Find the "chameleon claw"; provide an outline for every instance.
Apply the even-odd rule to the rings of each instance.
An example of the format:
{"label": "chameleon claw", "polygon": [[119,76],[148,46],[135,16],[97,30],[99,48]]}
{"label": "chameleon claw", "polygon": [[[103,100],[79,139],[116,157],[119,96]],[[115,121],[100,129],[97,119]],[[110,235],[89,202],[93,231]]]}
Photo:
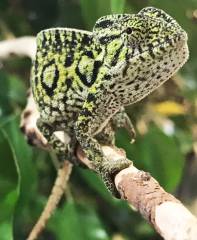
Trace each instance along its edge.
{"label": "chameleon claw", "polygon": [[136,143],[134,142],[136,141],[135,138],[133,138],[130,140],[130,144]]}
{"label": "chameleon claw", "polygon": [[98,172],[101,177],[103,180],[105,185],[109,192],[111,192],[112,195],[117,198],[120,198],[120,195],[116,188],[114,181],[114,179],[117,173],[133,164],[132,163],[130,160],[129,160],[125,158],[120,158],[122,159],[114,160],[110,160],[106,159],[102,164]]}

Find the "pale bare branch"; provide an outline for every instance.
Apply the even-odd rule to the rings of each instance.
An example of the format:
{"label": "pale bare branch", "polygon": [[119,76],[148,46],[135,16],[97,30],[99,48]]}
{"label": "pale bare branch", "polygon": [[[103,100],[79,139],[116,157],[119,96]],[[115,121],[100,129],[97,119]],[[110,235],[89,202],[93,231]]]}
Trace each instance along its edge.
{"label": "pale bare branch", "polygon": [[51,216],[53,212],[56,208],[62,196],[65,191],[70,175],[72,168],[72,164],[67,161],[65,161],[64,164],[64,166],[58,170],[58,174],[50,195],[43,211],[37,222],[33,228],[30,234],[27,239],[28,240],[33,240],[37,239],[39,235],[45,227],[47,222]]}
{"label": "pale bare branch", "polygon": [[[177,199],[171,194],[166,192],[152,176],[148,173],[137,169],[135,166],[131,165],[130,167],[123,170],[118,173],[115,177],[115,183],[118,190],[120,194],[122,199],[127,201],[131,205],[135,207],[141,214],[144,218],[150,222],[158,233],[166,240],[197,240],[197,218],[189,212],[185,206]],[[107,158],[115,161],[123,156],[124,152],[121,150],[107,146],[103,146],[103,151]],[[87,160],[83,154],[79,153],[78,156],[85,164]]]}
{"label": "pale bare branch", "polygon": [[20,56],[26,56],[31,58],[32,59],[34,58],[36,49],[36,44],[35,37],[29,36],[25,36],[27,37],[24,37],[13,39],[2,41],[0,41],[0,59],[5,59],[13,55]]}

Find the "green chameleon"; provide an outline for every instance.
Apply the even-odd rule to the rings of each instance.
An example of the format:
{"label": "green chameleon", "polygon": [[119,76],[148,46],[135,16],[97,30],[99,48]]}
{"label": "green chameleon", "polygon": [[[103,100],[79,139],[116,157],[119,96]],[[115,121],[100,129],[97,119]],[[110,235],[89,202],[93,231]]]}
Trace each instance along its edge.
{"label": "green chameleon", "polygon": [[[118,127],[126,127],[133,138],[134,134],[133,126],[123,108],[140,100],[156,89],[173,75],[186,61],[188,57],[187,34],[174,19],[163,11],[152,7],[146,7],[136,14],[117,14],[105,16],[97,20],[92,32],[66,28],[54,28],[41,31],[37,36],[37,53],[33,64],[31,80],[33,94],[40,113],[40,117],[36,124],[57,155],[60,165],[65,160],[74,161],[74,156],[76,144],[78,142],[92,163],[93,169],[100,175],[107,187],[114,195],[118,197],[113,178],[117,172],[129,166],[132,162],[124,158],[114,161],[110,161],[105,157],[101,148],[101,144],[114,144],[114,130]],[[62,131],[70,136],[70,142],[66,145],[55,136],[55,131]]]}

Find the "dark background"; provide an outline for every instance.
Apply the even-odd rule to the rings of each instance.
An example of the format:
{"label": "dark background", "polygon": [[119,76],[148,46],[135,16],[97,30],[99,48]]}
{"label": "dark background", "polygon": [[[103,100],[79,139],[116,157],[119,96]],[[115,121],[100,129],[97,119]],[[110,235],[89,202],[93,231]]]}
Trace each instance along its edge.
{"label": "dark background", "polygon": [[[174,17],[187,32],[189,37],[190,59],[183,69],[170,80],[151,95],[142,101],[128,108],[127,110],[136,127],[137,135],[136,143],[130,146],[128,134],[122,129],[117,132],[117,145],[125,149],[129,158],[133,160],[137,167],[151,173],[167,191],[171,192],[184,202],[191,209],[193,213],[197,214],[197,192],[196,188],[197,172],[197,75],[197,0],[167,0],[163,1],[153,0],[63,0],[0,0],[0,40],[4,40],[27,35],[35,35],[42,29],[53,27],[71,27],[91,30],[97,18],[110,13],[135,13],[145,6],[154,6],[164,10]],[[55,157],[43,151],[33,148],[27,145],[19,129],[19,119],[26,102],[26,92],[29,86],[29,79],[31,60],[27,58],[13,57],[0,62],[0,236],[1,240],[24,239],[35,223],[45,204],[56,175],[51,159]],[[106,190],[101,181],[96,175],[88,170],[80,169],[76,167],[72,174],[66,198],[62,200],[58,209],[53,215],[40,239],[75,240],[105,240],[109,239],[118,240],[153,240],[161,239],[136,211],[129,208],[125,202],[113,199]]]}

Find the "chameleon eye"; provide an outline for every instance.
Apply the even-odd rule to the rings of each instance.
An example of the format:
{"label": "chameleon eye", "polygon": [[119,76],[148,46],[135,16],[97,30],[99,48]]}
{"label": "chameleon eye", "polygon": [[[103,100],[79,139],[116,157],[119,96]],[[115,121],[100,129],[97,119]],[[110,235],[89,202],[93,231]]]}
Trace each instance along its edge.
{"label": "chameleon eye", "polygon": [[126,30],[127,35],[128,34],[131,34],[132,32],[132,28],[130,27],[129,26]]}

